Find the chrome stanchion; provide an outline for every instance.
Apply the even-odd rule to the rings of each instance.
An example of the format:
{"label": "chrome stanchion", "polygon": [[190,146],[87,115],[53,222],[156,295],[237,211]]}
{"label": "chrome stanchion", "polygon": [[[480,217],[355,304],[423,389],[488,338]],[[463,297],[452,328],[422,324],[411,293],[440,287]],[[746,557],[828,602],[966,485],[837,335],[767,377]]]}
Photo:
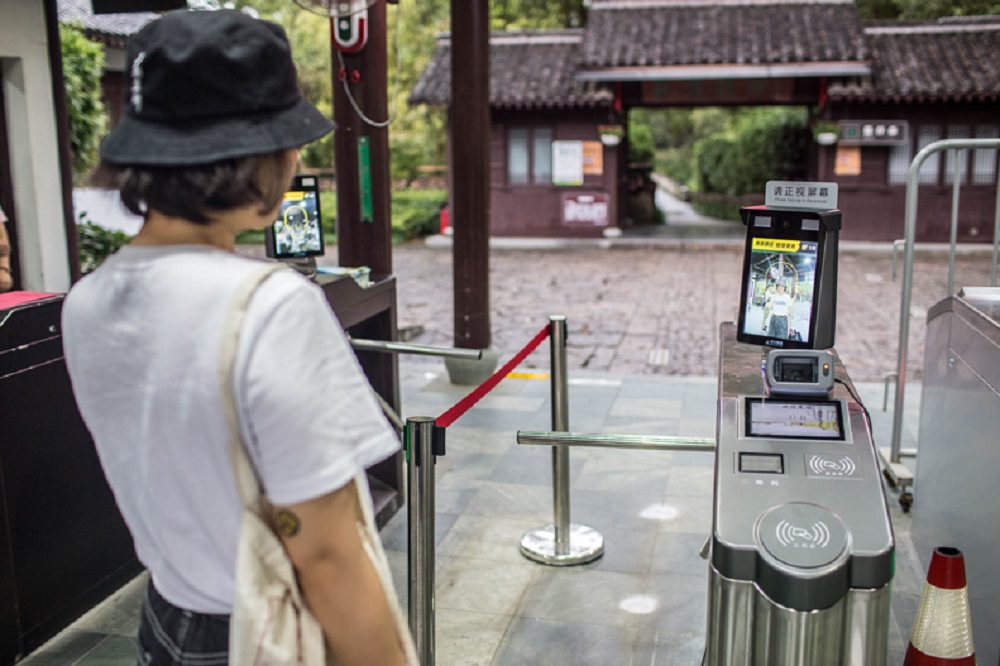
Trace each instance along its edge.
{"label": "chrome stanchion", "polygon": [[410,629],[415,642],[416,650],[421,666],[433,666],[435,662],[435,613],[434,590],[435,552],[435,515],[434,474],[435,454],[433,444],[435,419],[428,417],[416,417],[407,419],[404,439],[407,459],[408,479],[408,610]]}
{"label": "chrome stanchion", "polygon": [[[569,456],[568,446],[554,446],[552,450],[554,523],[525,532],[520,543],[520,550],[525,557],[544,564],[561,566],[581,564],[592,561],[602,556],[604,551],[604,540],[601,534],[588,526],[570,523]],[[562,316],[551,316],[550,323],[552,425],[554,431],[566,433],[569,429],[568,383],[566,353],[566,319]]]}

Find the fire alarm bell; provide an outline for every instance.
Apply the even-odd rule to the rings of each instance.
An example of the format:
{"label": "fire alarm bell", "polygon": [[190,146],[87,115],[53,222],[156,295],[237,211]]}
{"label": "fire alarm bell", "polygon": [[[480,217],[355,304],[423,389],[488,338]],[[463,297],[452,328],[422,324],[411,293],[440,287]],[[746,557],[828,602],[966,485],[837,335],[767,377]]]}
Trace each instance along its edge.
{"label": "fire alarm bell", "polygon": [[368,34],[368,19],[367,0],[351,0],[347,2],[341,2],[336,5],[337,13],[331,17],[331,31],[333,42],[338,49],[345,53],[357,53],[366,45]]}

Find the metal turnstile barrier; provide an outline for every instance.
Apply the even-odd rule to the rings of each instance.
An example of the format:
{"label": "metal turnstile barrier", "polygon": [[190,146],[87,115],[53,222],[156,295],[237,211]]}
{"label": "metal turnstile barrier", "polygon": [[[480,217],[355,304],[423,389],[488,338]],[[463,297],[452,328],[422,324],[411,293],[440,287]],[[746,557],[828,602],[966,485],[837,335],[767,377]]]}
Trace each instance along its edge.
{"label": "metal turnstile barrier", "polygon": [[[916,451],[903,451],[901,447],[909,332],[910,307],[912,294],[914,249],[921,165],[930,157],[942,151],[957,150],[961,155],[966,150],[981,150],[1000,149],[1000,139],[949,139],[931,143],[920,150],[914,158],[909,169],[905,202],[903,279],[901,289],[899,340],[896,372],[889,375],[886,379],[894,378],[896,383],[891,444],[878,450],[887,479],[901,491],[899,504],[907,512],[912,504],[912,494],[905,490],[913,484],[913,474],[901,460],[904,453],[914,456]],[[956,252],[960,191],[964,173],[964,160],[958,158],[953,179],[952,215],[950,230],[950,246],[947,297],[954,296],[954,268]],[[998,173],[992,256],[991,287],[997,286],[997,269],[1000,252],[1000,173]],[[895,250],[900,241],[894,243],[893,272],[895,277]]]}
{"label": "metal turnstile barrier", "polygon": [[[838,436],[801,437],[785,434],[760,436],[748,412],[751,400],[762,404],[760,362],[762,349],[736,342],[734,325],[722,324],[720,347],[719,414],[705,662],[709,666],[768,666],[776,664],[803,666],[883,666],[887,655],[890,585],[893,575],[894,541],[868,419],[839,363],[834,375],[841,384],[822,408],[838,414]],[[808,412],[820,403],[788,403],[795,420],[814,419]]]}

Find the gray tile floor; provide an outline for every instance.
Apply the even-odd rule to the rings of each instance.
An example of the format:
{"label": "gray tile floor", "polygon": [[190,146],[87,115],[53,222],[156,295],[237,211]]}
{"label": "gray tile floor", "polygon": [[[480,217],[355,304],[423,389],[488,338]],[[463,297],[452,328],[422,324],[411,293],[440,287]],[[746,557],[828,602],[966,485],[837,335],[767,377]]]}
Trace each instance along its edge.
{"label": "gray tile floor", "polygon": [[[571,568],[544,567],[521,557],[517,547],[523,532],[553,521],[549,448],[517,445],[516,431],[550,429],[549,382],[537,379],[507,379],[448,430],[448,452],[437,464],[436,661],[442,665],[694,665],[700,663],[706,620],[707,563],[697,554],[711,531],[712,454],[575,448],[571,453],[572,520],[598,529],[605,537],[606,555],[592,564]],[[712,437],[715,429],[716,379],[711,377],[624,376],[602,373],[570,374],[570,422],[572,431]],[[134,636],[145,577],[138,578],[22,663],[34,666],[52,664],[89,666],[134,664]],[[901,664],[925,576],[909,537],[909,516],[900,512],[892,489],[888,493],[897,544],[897,569],[893,587],[889,664]],[[404,416],[438,416],[469,390],[449,384],[441,362],[401,360]],[[382,531],[404,609],[406,577],[406,516],[403,510]],[[881,412],[881,385],[858,386],[872,414],[877,441],[886,442],[891,414]],[[920,393],[910,389],[908,400],[918,406]],[[915,409],[910,409],[906,421],[915,423]]]}

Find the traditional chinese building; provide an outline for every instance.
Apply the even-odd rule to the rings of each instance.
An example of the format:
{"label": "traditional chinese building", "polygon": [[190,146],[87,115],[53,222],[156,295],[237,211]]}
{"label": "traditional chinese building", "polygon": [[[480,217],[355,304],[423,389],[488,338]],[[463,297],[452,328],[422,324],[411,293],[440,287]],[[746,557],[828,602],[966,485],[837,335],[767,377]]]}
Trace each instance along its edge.
{"label": "traditional chinese building", "polygon": [[[494,34],[491,39],[490,103],[492,111],[491,234],[496,235],[589,236],[629,225],[629,174],[625,162],[627,137],[618,145],[599,144],[608,125],[623,126],[629,110],[638,107],[797,105],[809,107],[832,126],[832,145],[816,145],[808,164],[801,165],[807,180],[838,182],[846,239],[892,240],[903,235],[905,172],[917,149],[938,138],[996,136],[1000,87],[1000,17],[862,24],[852,0],[715,0],[594,0],[584,30]],[[990,237],[997,172],[996,151],[965,155],[962,240]],[[928,165],[922,179],[918,239],[928,241],[948,238],[951,158],[942,157]],[[450,45],[445,35],[412,93],[409,102],[446,105],[451,113],[461,112],[461,102],[450,101]],[[608,221],[597,219],[593,209],[607,207]],[[607,144],[615,143],[613,132],[603,137]]]}
{"label": "traditional chinese building", "polygon": [[[1000,138],[1000,16],[942,19],[932,22],[873,23],[865,27],[865,36],[873,55],[871,76],[830,82],[823,118],[839,123],[839,143],[820,147],[814,172],[819,180],[830,179],[838,182],[847,238],[901,239],[908,169],[916,153],[925,146],[941,139]],[[948,240],[954,179],[958,172],[961,197],[958,231],[959,241],[992,240],[997,190],[997,150],[932,155],[919,171],[918,240],[941,241]]]}

